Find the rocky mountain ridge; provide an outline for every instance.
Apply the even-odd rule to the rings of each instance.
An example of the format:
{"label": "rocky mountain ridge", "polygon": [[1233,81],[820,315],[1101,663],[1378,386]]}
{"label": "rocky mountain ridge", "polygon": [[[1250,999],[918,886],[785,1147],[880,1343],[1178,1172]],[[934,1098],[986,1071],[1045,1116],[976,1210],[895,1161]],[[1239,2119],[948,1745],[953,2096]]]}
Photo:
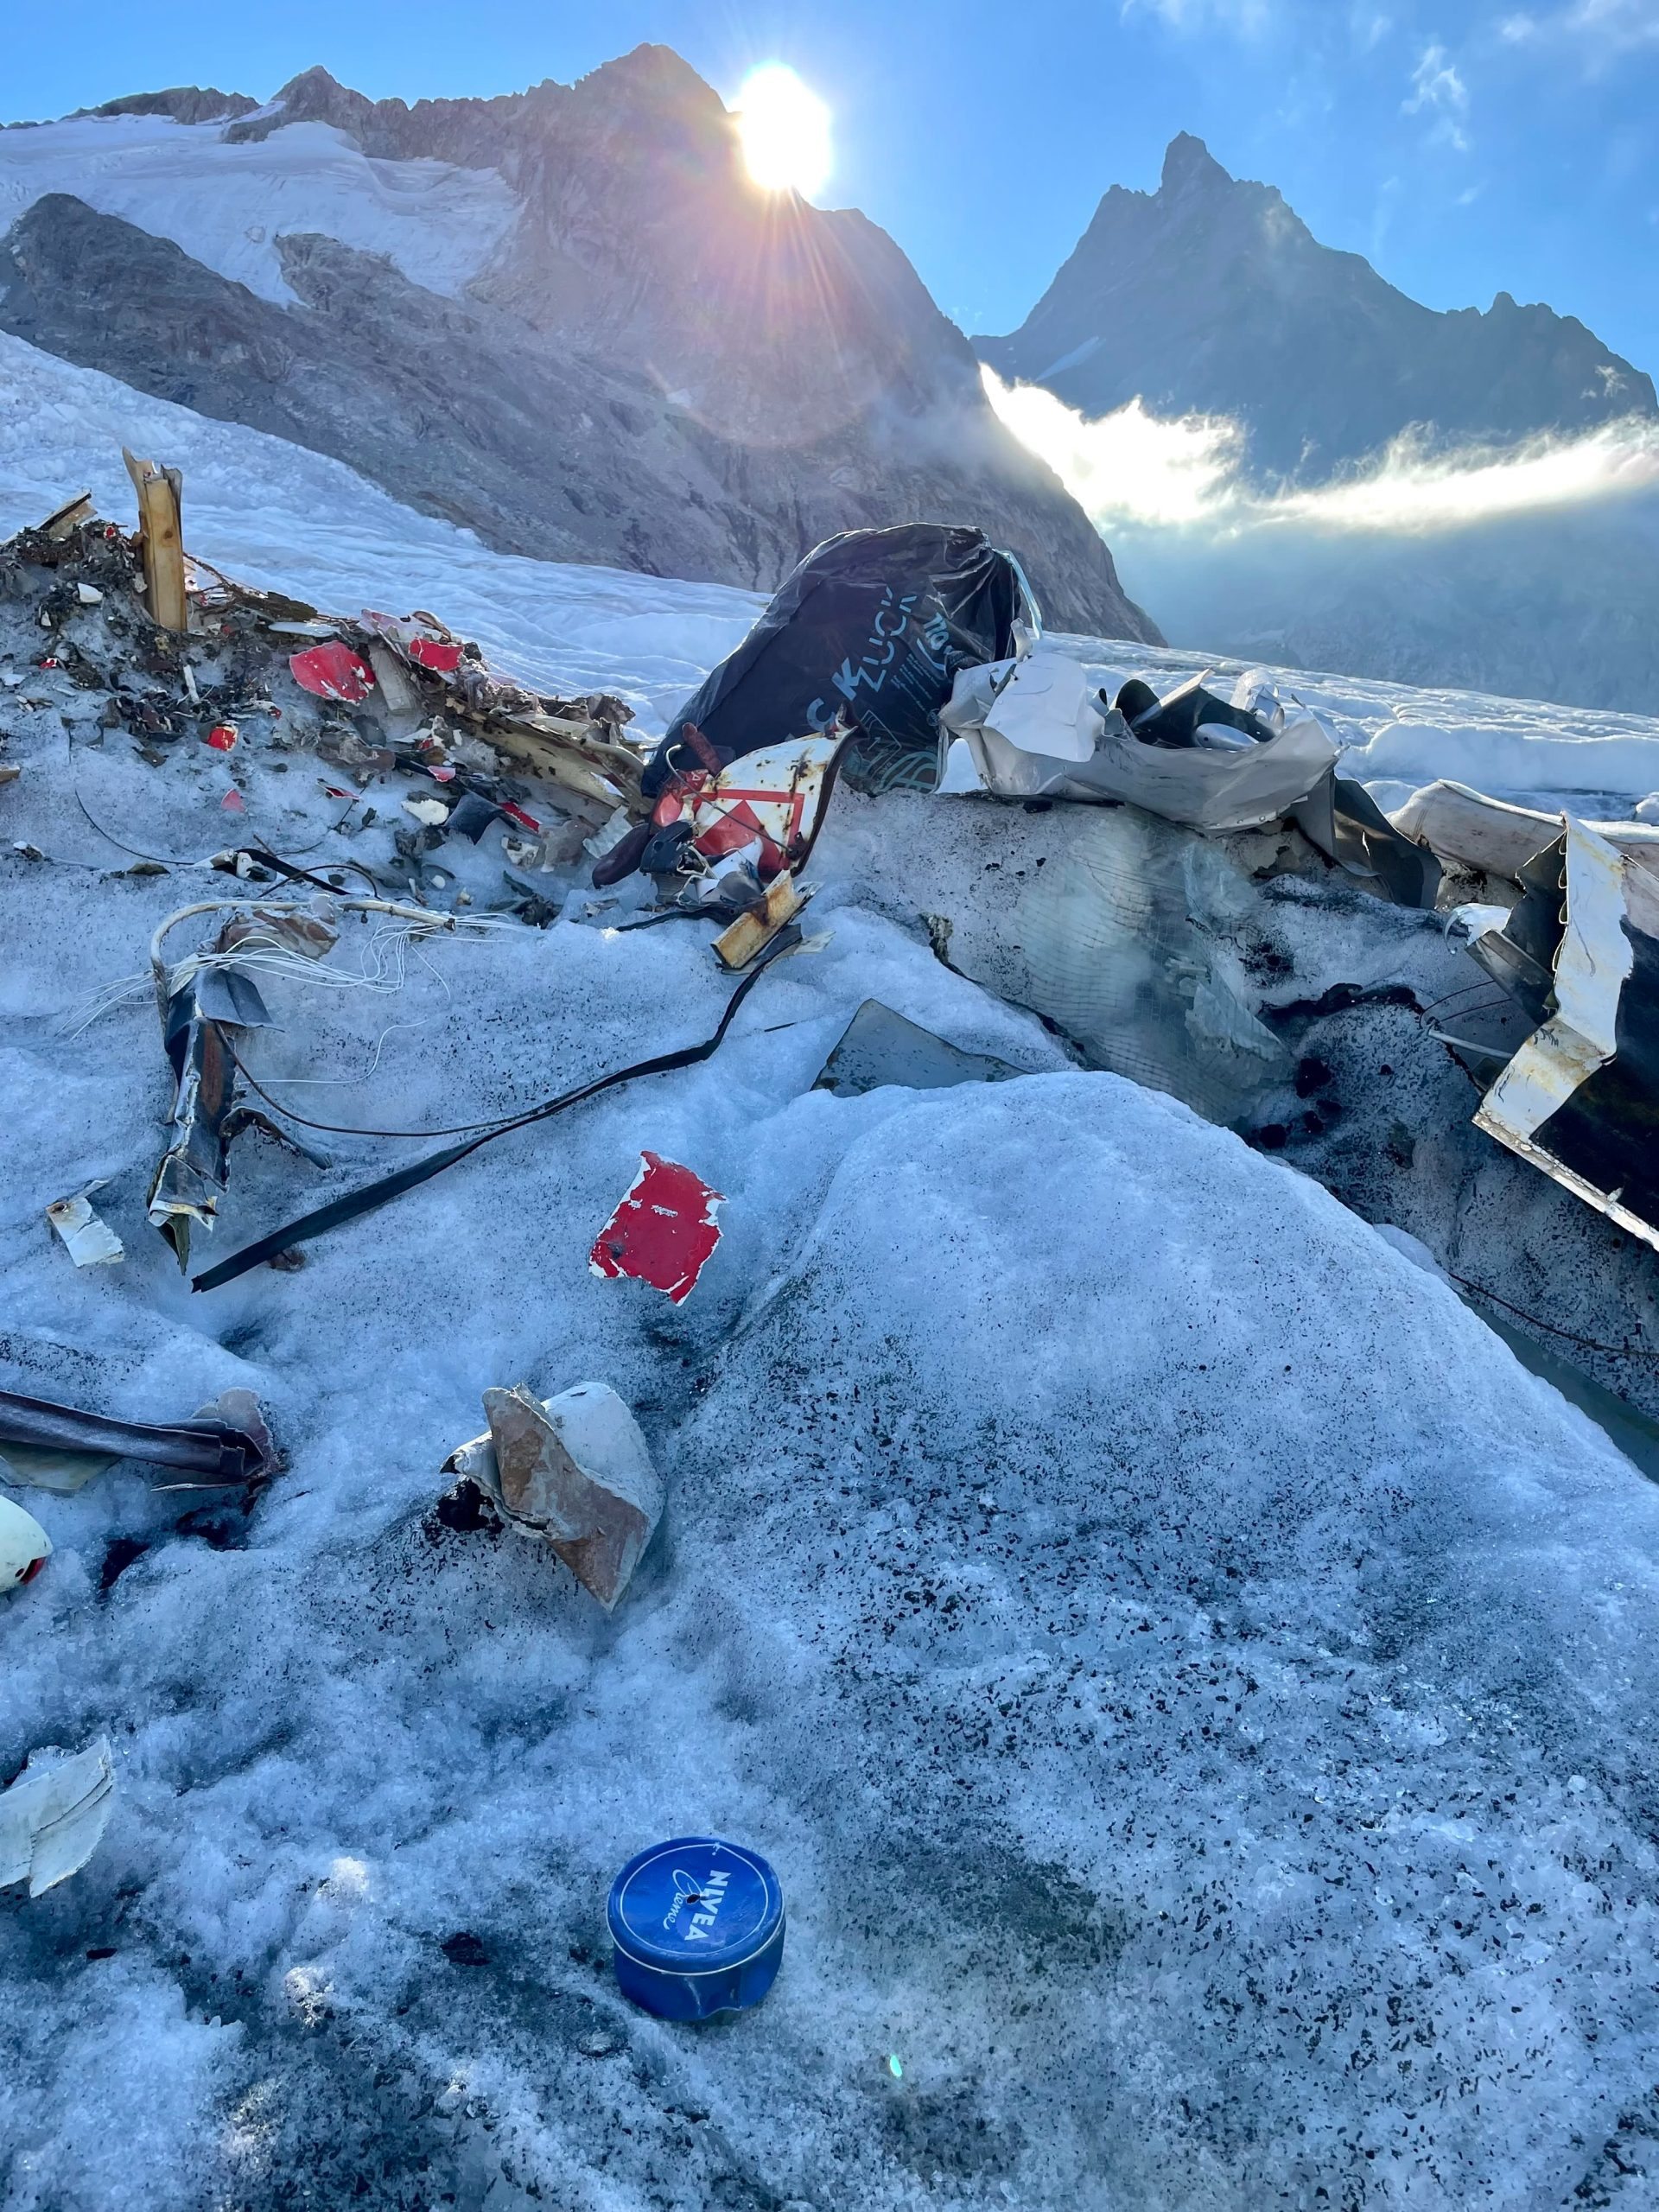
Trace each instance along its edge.
{"label": "rocky mountain ridge", "polygon": [[[1058,478],[1001,427],[983,397],[975,355],[889,237],[861,216],[759,190],[741,170],[732,119],[716,93],[667,48],[642,48],[569,86],[550,83],[493,100],[371,101],[314,68],[257,108],[247,96],[179,88],[111,103],[72,127],[123,129],[145,116],[272,173],[273,238],[287,296],[264,298],[168,237],[172,215],[103,209],[91,159],[83,189],[39,191],[0,244],[0,327],[59,355],[219,418],[246,423],[347,461],[400,499],[467,525],[503,550],[770,588],[812,543],[840,529],[920,518],[976,523],[1020,556],[1053,623],[1129,638],[1156,639],[1155,628],[1122,593],[1108,550]],[[504,232],[461,286],[421,283],[418,259],[368,252],[303,223],[280,228],[283,132],[305,124],[334,134],[371,194],[388,182],[383,164],[442,163],[503,179],[515,203]]]}
{"label": "rocky mountain ridge", "polygon": [[1609,349],[1577,320],[1498,292],[1490,309],[1430,310],[1388,283],[1363,257],[1322,245],[1272,186],[1232,178],[1198,138],[1184,133],[1170,143],[1156,194],[1110,188],[1071,256],[1017,332],[974,340],[980,356],[1006,378],[1040,384],[1090,417],[1107,415],[1139,396],[1154,416],[1211,415],[1233,417],[1247,429],[1249,465],[1256,479],[1319,482],[1418,427],[1442,443],[1511,442],[1541,431],[1580,432],[1628,415],[1659,415],[1652,379]]}

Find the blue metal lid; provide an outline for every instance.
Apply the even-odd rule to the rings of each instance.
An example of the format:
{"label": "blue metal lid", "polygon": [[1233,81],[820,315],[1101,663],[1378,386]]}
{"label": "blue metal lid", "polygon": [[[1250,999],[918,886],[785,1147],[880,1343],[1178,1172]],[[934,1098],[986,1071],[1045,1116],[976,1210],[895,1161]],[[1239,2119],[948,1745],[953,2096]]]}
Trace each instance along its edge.
{"label": "blue metal lid", "polygon": [[766,1860],[752,1851],[717,1838],[678,1838],[653,1846],[631,1858],[613,1883],[607,1910],[610,1933],[617,1948],[639,1963],[680,1975],[728,1972],[758,1954],[776,1936],[783,1918],[783,1897],[777,1876]]}

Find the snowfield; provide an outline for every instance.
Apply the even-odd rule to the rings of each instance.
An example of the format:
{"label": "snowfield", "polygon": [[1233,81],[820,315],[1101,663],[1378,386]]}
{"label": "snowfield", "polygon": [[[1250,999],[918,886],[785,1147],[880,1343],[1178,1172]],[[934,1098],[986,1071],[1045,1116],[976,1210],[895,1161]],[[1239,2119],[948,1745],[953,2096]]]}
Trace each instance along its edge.
{"label": "snowfield", "polygon": [[[0,2194],[10,2212],[316,2207],[765,2212],[922,2207],[1643,2206],[1659,2130],[1659,1856],[1651,1739],[1659,1674],[1659,1492],[1435,1279],[1316,1184],[1153,1091],[1076,1066],[1040,1023],[937,961],[904,884],[879,880],[885,822],[976,880],[995,823],[981,802],[837,799],[804,949],[760,981],[718,1057],[508,1138],[277,1270],[194,1296],[143,1212],[171,1086],[144,995],[77,1030],[92,995],[139,969],[160,918],[229,885],[200,868],[137,876],[77,809],[76,791],[133,844],[191,857],[226,842],[219,756],[153,769],[78,724],[67,686],[31,679],[0,700],[22,778],[2,792],[0,1383],[139,1418],[178,1417],[232,1383],[259,1393],[289,1461],[248,1514],[115,1468],[72,1498],[20,1491],[57,1548],[38,1582],[0,1605],[0,1775],[37,1744],[115,1744],[115,1812],[92,1863],[40,1900],[0,1892]],[[37,518],[84,483],[128,519],[117,439],[182,467],[193,550],[325,603],[429,606],[543,684],[623,691],[650,730],[750,620],[744,594],[502,558],[391,503],[340,467],[10,347],[0,357],[0,528]],[[394,995],[275,985],[252,1065],[304,1114],[373,1129],[484,1120],[711,1030],[728,993],[698,923],[622,934],[578,894],[556,925],[436,942]],[[543,1395],[594,1376],[634,1407],[669,1490],[665,1522],[613,1617],[531,1544],[435,1523],[444,1454],[480,1428],[482,1389],[527,1380]],[[777,1866],[790,1917],[782,1975],[761,2009],[693,2031],[630,2010],[611,1980],[603,1907],[613,1872],[646,1841],[726,1831]],[[1331,680],[1306,688],[1370,741],[1440,727],[1475,776],[1489,730],[1508,790],[1548,791],[1560,740],[1608,750],[1586,790],[1625,792],[1656,725]],[[721,1246],[684,1306],[589,1272],[588,1249],[649,1147],[722,1192]],[[835,1098],[811,1084],[852,1013],[868,997],[1026,1072],[999,1085]],[[251,1136],[239,1140],[213,1258],[421,1147],[334,1135],[321,1170]],[[296,849],[335,816],[309,763],[242,747],[248,819]],[[125,1264],[77,1272],[41,1211],[95,1176]],[[490,842],[457,857],[481,905],[500,868]],[[318,857],[387,858],[385,820]]]}
{"label": "snowfield", "polygon": [[291,124],[264,140],[227,143],[222,122],[186,125],[160,115],[84,116],[0,130],[0,232],[45,194],[61,191],[177,245],[194,259],[271,301],[286,304],[297,297],[284,279],[275,240],[285,233],[321,232],[360,251],[386,255],[411,280],[438,294],[454,296],[484,268],[519,212],[519,203],[498,171],[465,168],[437,160],[391,161],[367,157],[343,131],[316,121]]}

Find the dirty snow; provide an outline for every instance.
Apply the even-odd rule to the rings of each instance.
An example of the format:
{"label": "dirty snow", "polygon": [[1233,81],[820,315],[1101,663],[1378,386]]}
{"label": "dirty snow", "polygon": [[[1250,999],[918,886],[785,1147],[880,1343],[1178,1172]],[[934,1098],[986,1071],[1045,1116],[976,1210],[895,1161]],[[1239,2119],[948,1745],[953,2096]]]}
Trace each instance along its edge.
{"label": "dirty snow", "polygon": [[[315,1246],[308,1266],[192,1299],[141,1214],[165,1086],[149,1005],[67,1041],[54,1011],[127,966],[178,885],[10,865],[0,893],[19,963],[3,1081],[16,1160],[0,1240],[8,1379],[151,1416],[251,1383],[281,1423],[291,1465],[248,1518],[114,1472],[70,1500],[29,1494],[58,1548],[1,1622],[0,1756],[111,1734],[119,1794],[99,1856],[49,1897],[1,1904],[0,2171],[9,2207],[278,2205],[303,2174],[317,2203],[578,2206],[1255,2205],[1339,2184],[1351,2202],[1556,2202],[1634,2156],[1659,2041],[1649,1959],[1659,1932],[1648,1748],[1659,1636],[1659,1496],[1437,1284],[1312,1184],[1116,1077],[1070,1072],[1039,1028],[938,966],[917,932],[822,894],[831,943],[766,979],[721,1058],[494,1147],[438,1184]],[[441,950],[372,1082],[300,1096],[328,1117],[418,1127],[488,1112],[709,1028],[725,992],[696,927],[617,936],[572,923]],[[670,1490],[664,1527],[612,1619],[531,1546],[427,1528],[443,1452],[477,1427],[483,1387],[524,1378],[541,1392],[603,1376],[636,1407]],[[783,1976],[764,2010],[702,2036],[631,2014],[608,1984],[601,1911],[609,1874],[644,1841],[707,1827],[763,1848],[786,1884],[791,1930]],[[726,1192],[721,1245],[685,1307],[590,1274],[588,1247],[649,1145]],[[868,995],[1032,1075],[986,1090],[836,1100],[808,1087],[844,1021]],[[406,1148],[344,1140],[324,1176],[250,1141],[237,1158],[226,1244]],[[265,1069],[352,1073],[383,1021],[292,998]],[[67,1265],[38,1206],[94,1171],[130,1260],[92,1279]]]}
{"label": "dirty snow", "polygon": [[[1659,1654],[1659,1493],[1435,1280],[1317,1185],[1149,1090],[1073,1067],[1052,1036],[934,959],[904,885],[875,881],[884,804],[841,796],[809,925],[829,941],[765,977],[719,1057],[515,1135],[311,1249],[308,1265],[193,1297],[143,1212],[169,1091],[152,1005],[141,996],[75,1036],[63,1015],[138,968],[156,920],[225,878],[126,876],[73,805],[79,775],[143,837],[207,827],[222,761],[162,770],[68,741],[57,683],[48,709],[5,709],[23,776],[3,791],[0,1383],[156,1419],[244,1383],[270,1409],[290,1462],[248,1516],[114,1469],[72,1498],[21,1492],[56,1546],[42,1577],[0,1606],[0,1776],[37,1745],[112,1740],[118,1795],[98,1856],[45,1897],[0,1895],[0,2199],[16,2212],[296,2205],[771,2212],[921,2207],[1643,2204],[1659,2126],[1659,1867],[1649,1748]],[[194,547],[326,601],[430,605],[557,683],[622,689],[652,713],[747,620],[744,594],[504,559],[398,508],[337,466],[8,349],[0,435],[0,527],[38,515],[85,480],[126,515],[115,434],[182,465]],[[710,1030],[728,993],[697,924],[619,935],[580,899],[555,927],[435,944],[395,997],[276,984],[253,1065],[304,1113],[410,1130],[488,1117]],[[480,1428],[482,1389],[524,1380],[543,1396],[593,1376],[634,1407],[669,1491],[664,1526],[611,1618],[534,1546],[430,1525],[444,1453]],[[699,2032],[631,2012],[608,1979],[603,1904],[611,1873],[645,1841],[707,1827],[753,1844],[780,1872],[791,1925],[781,1978],[763,2009]],[[723,1192],[721,1244],[685,1306],[590,1273],[587,1253],[649,1147]],[[810,1084],[866,997],[1029,1073],[994,1087],[835,1099]],[[243,1138],[214,1256],[422,1147],[336,1135],[325,1170]],[[1358,727],[1478,719],[1470,700],[1331,681],[1321,695]],[[42,1208],[95,1179],[124,1263],[76,1271]],[[255,818],[326,817],[251,747],[236,758]],[[984,808],[938,802],[941,858],[980,875]],[[1478,702],[1494,728],[1548,734],[1561,716]],[[321,850],[385,861],[384,825]]]}
{"label": "dirty snow", "polygon": [[0,130],[0,232],[45,194],[63,193],[175,243],[194,259],[271,301],[287,304],[296,297],[283,278],[275,241],[284,233],[321,232],[357,250],[388,256],[410,280],[434,292],[454,296],[483,269],[519,212],[519,204],[498,171],[462,168],[435,159],[392,161],[367,157],[343,131],[316,121],[292,124],[258,142],[226,143],[222,123],[183,125],[165,116],[81,117]]}

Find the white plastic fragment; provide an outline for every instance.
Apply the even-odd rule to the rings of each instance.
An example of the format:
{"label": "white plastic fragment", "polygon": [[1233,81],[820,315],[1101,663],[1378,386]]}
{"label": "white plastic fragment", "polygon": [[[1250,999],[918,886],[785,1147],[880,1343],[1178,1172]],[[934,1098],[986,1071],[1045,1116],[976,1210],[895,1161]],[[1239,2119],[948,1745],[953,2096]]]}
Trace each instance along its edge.
{"label": "white plastic fragment", "polygon": [[125,1256],[122,1241],[94,1211],[89,1201],[92,1193],[105,1186],[102,1180],[88,1185],[78,1194],[55,1201],[46,1209],[47,1217],[78,1267],[120,1262]]}
{"label": "white plastic fragment", "polygon": [[403,810],[424,825],[441,828],[448,823],[451,809],[437,798],[406,798],[402,801]]}
{"label": "white plastic fragment", "polygon": [[30,1897],[35,1897],[84,1867],[100,1841],[109,1819],[113,1788],[111,1750],[107,1738],[100,1737],[78,1754],[66,1754],[54,1746],[40,1747],[32,1752],[23,1772],[0,1797],[0,1887],[28,1879]]}
{"label": "white plastic fragment", "polygon": [[31,1579],[54,1548],[44,1529],[23,1508],[0,1495],[0,1594],[10,1593]]}
{"label": "white plastic fragment", "polygon": [[104,594],[99,589],[84,582],[79,582],[76,586],[79,602],[85,606],[93,606],[102,603]]}

